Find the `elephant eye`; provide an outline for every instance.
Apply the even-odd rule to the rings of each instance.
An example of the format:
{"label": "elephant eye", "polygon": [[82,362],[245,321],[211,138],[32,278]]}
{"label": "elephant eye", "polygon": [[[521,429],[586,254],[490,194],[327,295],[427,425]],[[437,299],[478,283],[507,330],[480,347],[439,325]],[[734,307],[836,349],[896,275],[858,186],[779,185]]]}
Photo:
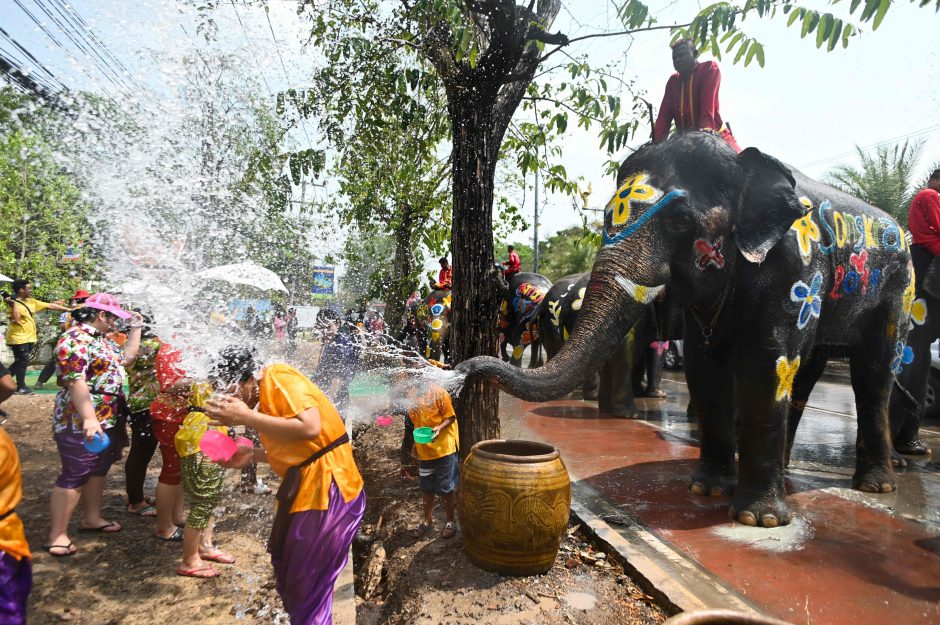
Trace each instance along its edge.
{"label": "elephant eye", "polygon": [[697,225],[697,219],[690,206],[684,201],[677,201],[670,209],[664,217],[668,228],[673,230],[684,231],[691,229]]}

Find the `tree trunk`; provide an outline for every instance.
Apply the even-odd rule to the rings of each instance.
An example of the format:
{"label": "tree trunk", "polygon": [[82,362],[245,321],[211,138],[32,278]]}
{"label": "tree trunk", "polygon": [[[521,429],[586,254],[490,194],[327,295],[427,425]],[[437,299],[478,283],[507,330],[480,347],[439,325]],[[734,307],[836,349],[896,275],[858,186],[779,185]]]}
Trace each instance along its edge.
{"label": "tree trunk", "polygon": [[401,223],[395,228],[395,242],[396,246],[393,264],[393,275],[386,294],[386,308],[384,321],[389,335],[395,337],[400,333],[403,327],[403,318],[405,311],[405,303],[417,285],[414,275],[414,259],[412,251],[412,231],[414,219],[411,206],[406,206],[399,212],[402,216]]}
{"label": "tree trunk", "polygon": [[[449,105],[454,130],[453,153],[453,220],[451,245],[455,271],[450,332],[453,361],[459,362],[478,355],[495,355],[498,341],[497,312],[498,286],[493,269],[494,255],[492,233],[493,188],[496,160],[490,143],[493,129],[493,112],[495,100],[486,102],[485,95],[474,97],[452,98]],[[497,386],[478,381],[466,385],[458,397],[456,409],[459,420],[461,453],[466,454],[476,442],[499,437],[498,392]],[[477,94],[488,91],[477,85]]]}

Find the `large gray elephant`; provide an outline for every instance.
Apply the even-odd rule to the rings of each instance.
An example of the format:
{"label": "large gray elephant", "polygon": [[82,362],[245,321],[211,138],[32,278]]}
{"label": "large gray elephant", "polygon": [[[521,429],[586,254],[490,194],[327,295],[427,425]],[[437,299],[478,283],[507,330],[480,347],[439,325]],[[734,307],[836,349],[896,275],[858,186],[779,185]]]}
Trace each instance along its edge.
{"label": "large gray elephant", "polygon": [[[489,378],[511,394],[535,402],[565,395],[582,381],[584,370],[599,367],[661,290],[667,287],[686,305],[685,366],[693,412],[699,420],[700,461],[690,483],[693,493],[709,495],[733,494],[731,516],[744,524],[771,527],[792,521],[784,487],[785,459],[795,423],[829,354],[848,354],[857,406],[859,434],[854,487],[871,492],[893,492],[897,480],[891,467],[887,408],[894,376],[911,358],[905,342],[913,297],[913,273],[903,229],[882,211],[792,170],[752,147],[737,155],[720,137],[706,132],[687,132],[641,148],[620,165],[617,190],[605,213],[604,244],[591,271],[578,325],[558,356],[536,370],[520,370],[488,356],[470,359],[457,367],[470,378]],[[733,424],[737,413],[740,433],[736,442]]]}

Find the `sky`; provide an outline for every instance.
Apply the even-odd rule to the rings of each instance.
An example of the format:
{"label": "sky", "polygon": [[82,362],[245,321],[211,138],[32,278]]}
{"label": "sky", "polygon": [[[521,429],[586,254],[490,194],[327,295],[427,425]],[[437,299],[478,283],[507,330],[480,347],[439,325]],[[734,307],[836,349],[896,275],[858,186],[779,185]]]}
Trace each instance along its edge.
{"label": "sky", "polygon": [[[749,19],[742,24],[745,31],[765,45],[766,67],[733,65],[728,57],[722,61],[721,112],[742,147],[755,146],[818,179],[839,163],[856,163],[854,148],[905,137],[925,140],[921,170],[940,158],[940,83],[935,77],[940,61],[940,45],[935,44],[940,18],[931,8],[921,9],[898,0],[876,33],[866,26],[845,51],[840,46],[831,53],[816,49],[814,40],[800,40],[798,28],[787,28],[785,17],[768,20]],[[197,18],[190,10],[171,0],[71,0],[70,4],[118,59],[158,97],[174,84],[160,56],[202,42],[196,31]],[[273,94],[290,86],[302,86],[314,53],[303,48],[305,29],[292,0],[273,0],[268,3],[270,27],[261,4],[223,1],[214,15],[220,32],[212,47],[241,51],[247,68],[262,78],[264,89]],[[3,29],[30,51],[66,85],[74,89],[104,90],[119,98],[117,87],[108,84],[41,9],[65,5],[65,0],[0,0]],[[672,72],[668,30],[625,37],[596,38],[569,47],[570,55],[586,55],[593,65],[618,62],[625,78],[635,79],[637,87],[658,107],[667,78]],[[562,161],[570,174],[583,177],[594,188],[589,205],[601,209],[614,190],[614,181],[604,175],[605,152],[598,148],[597,135],[569,126]],[[570,37],[621,29],[611,0],[566,1],[551,30],[564,32]],[[568,197],[541,192],[540,238],[581,221]],[[649,3],[660,24],[688,21],[703,4],[690,0]],[[289,136],[297,148],[317,143],[312,122]],[[71,55],[51,40],[28,17],[24,8],[44,23]],[[531,217],[533,193],[526,191],[523,212]],[[828,3],[808,0],[802,5],[827,11]],[[325,190],[308,188],[306,199],[314,199]],[[649,130],[644,126],[634,146],[644,142]],[[13,44],[0,36],[0,48],[10,51]],[[524,241],[532,235],[531,227],[515,238]],[[624,149],[614,157],[621,159],[629,153]]]}

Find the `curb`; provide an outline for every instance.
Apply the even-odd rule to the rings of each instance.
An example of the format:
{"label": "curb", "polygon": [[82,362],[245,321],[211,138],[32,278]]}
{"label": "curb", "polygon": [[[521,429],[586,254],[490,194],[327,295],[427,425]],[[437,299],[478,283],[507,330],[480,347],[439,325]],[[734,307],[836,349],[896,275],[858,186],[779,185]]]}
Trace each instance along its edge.
{"label": "curb", "polygon": [[332,621],[334,625],[355,625],[356,621],[355,580],[353,568],[353,557],[352,548],[350,547],[347,563],[334,584],[334,593],[332,607]]}
{"label": "curb", "polygon": [[753,615],[762,615],[762,611],[745,598],[706,571],[699,565],[650,532],[637,520],[607,501],[596,490],[580,481],[573,481],[571,511],[588,533],[612,554],[617,554],[627,573],[643,590],[655,598],[671,613],[711,609],[729,609]]}

